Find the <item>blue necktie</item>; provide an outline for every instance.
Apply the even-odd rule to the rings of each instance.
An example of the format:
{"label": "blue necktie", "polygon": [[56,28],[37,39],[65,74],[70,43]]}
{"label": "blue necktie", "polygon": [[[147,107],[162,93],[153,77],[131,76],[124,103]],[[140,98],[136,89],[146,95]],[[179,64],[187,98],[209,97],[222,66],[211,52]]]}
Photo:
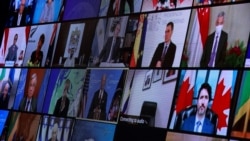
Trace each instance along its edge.
{"label": "blue necktie", "polygon": [[201,124],[201,122],[199,121],[197,121],[196,124],[195,132],[198,132],[199,127]]}

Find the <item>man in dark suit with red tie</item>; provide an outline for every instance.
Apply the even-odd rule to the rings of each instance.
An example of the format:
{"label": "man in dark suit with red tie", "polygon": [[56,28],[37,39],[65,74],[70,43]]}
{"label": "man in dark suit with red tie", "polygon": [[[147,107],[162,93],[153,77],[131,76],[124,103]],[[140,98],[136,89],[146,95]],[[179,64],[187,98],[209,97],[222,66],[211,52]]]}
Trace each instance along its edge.
{"label": "man in dark suit with red tie", "polygon": [[202,57],[200,63],[200,67],[223,67],[224,65],[227,47],[227,44],[228,34],[222,30],[224,22],[224,17],[225,13],[223,11],[218,14],[216,22],[216,31],[212,33],[212,34],[208,36],[204,46]]}
{"label": "man in dark suit with red tie", "polygon": [[31,78],[28,85],[28,90],[27,95],[25,95],[23,99],[22,99],[20,104],[19,106],[19,110],[23,111],[36,112],[37,110],[37,100],[38,99],[34,98],[34,94],[37,83],[37,74],[35,73],[31,75]]}
{"label": "man in dark suit with red tie", "polygon": [[106,120],[106,114],[107,98],[107,92],[105,90],[106,79],[106,75],[105,74],[102,76],[100,89],[96,91],[92,100],[89,110],[87,118],[101,120]]}
{"label": "man in dark suit with red tie", "polygon": [[176,49],[176,45],[171,41],[171,39],[173,32],[174,26],[173,22],[169,22],[166,27],[165,34],[165,41],[159,44],[154,54],[149,67],[153,68],[158,67],[163,68],[172,67],[174,61]]}

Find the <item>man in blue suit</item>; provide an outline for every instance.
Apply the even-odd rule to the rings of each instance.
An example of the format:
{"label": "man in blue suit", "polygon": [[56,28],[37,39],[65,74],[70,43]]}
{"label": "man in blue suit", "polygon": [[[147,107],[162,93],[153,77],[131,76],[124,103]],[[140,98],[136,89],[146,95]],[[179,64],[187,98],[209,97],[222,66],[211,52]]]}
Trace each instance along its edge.
{"label": "man in blue suit", "polygon": [[199,91],[197,105],[197,109],[196,114],[191,116],[184,120],[184,122],[181,128],[181,130],[185,131],[196,132],[202,133],[211,134],[215,133],[215,129],[214,126],[208,118],[205,117],[208,106],[208,104],[211,98],[211,86],[207,83],[203,83],[200,88]]}

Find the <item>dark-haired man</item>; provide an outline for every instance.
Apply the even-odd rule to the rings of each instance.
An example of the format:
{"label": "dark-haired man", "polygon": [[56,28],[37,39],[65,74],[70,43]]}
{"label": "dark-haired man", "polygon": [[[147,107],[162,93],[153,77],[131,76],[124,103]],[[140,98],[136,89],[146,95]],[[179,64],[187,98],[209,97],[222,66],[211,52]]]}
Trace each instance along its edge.
{"label": "dark-haired man", "polygon": [[197,107],[196,114],[191,116],[184,120],[181,130],[186,131],[196,132],[203,133],[212,134],[216,131],[213,130],[215,129],[214,126],[210,121],[210,120],[206,118],[206,112],[208,108],[208,104],[211,98],[211,86],[207,83],[203,83],[200,88],[199,90],[197,103]]}
{"label": "dark-haired man", "polygon": [[176,49],[176,45],[171,41],[172,33],[173,35],[174,24],[173,22],[169,22],[166,26],[165,35],[165,41],[159,44],[155,51],[155,52],[152,59],[149,67],[156,68],[154,67],[164,68],[168,67],[172,67],[174,61]]}

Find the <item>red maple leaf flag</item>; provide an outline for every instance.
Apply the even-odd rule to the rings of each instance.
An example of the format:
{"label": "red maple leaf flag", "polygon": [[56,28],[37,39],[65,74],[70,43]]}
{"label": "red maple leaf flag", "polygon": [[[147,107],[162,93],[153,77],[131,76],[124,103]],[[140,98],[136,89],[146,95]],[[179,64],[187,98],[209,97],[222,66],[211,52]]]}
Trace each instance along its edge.
{"label": "red maple leaf flag", "polygon": [[215,94],[212,106],[212,110],[218,115],[217,132],[217,134],[222,135],[226,135],[227,131],[228,121],[229,112],[231,96],[231,92],[233,77],[233,71],[231,70],[222,70],[220,76],[215,92]]}
{"label": "red maple leaf flag", "polygon": [[194,91],[194,85],[196,78],[196,70],[186,70],[184,78],[180,88],[178,98],[176,104],[176,112],[177,114],[181,111],[189,106],[193,105],[192,104],[192,102]]}

